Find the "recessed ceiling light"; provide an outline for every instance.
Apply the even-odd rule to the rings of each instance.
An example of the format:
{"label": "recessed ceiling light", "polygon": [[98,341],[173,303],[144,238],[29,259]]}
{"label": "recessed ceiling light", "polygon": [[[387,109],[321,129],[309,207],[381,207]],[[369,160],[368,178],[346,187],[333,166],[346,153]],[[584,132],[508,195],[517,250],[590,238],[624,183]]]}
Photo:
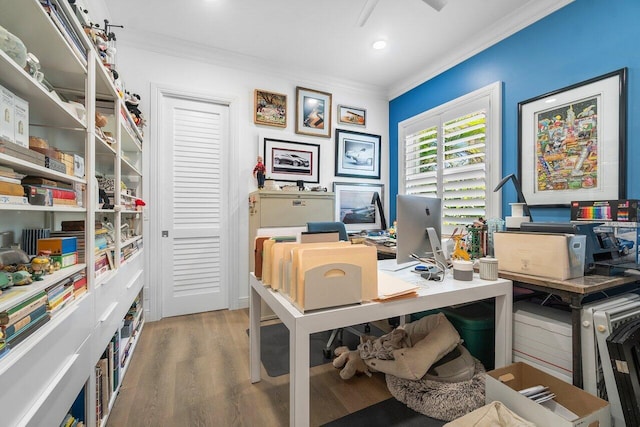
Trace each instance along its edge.
{"label": "recessed ceiling light", "polygon": [[374,49],[379,50],[383,49],[387,46],[387,42],[384,40],[377,40],[379,41],[375,41],[372,46]]}

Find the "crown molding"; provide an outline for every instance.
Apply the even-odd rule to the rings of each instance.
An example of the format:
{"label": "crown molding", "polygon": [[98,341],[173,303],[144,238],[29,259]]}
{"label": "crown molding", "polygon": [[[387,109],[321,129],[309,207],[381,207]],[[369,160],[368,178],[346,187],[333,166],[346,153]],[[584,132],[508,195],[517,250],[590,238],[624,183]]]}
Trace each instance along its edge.
{"label": "crown molding", "polygon": [[389,100],[393,99],[446,71],[514,34],[571,3],[576,0],[532,0],[520,8],[496,22],[492,28],[477,37],[468,45],[468,49],[453,52],[449,55],[442,57],[440,61],[432,62],[428,67],[421,70],[396,83],[389,86],[387,96]]}
{"label": "crown molding", "polygon": [[[340,88],[352,93],[361,94],[387,101],[386,88],[381,86],[363,84],[334,76],[317,74],[297,64],[285,64],[266,61],[263,59],[218,48],[199,43],[195,43],[160,34],[128,28],[118,34],[118,48],[124,47],[140,50],[143,46],[144,51],[195,61],[226,68],[254,73],[259,69],[261,74],[265,74],[297,82],[298,85],[319,87]],[[145,40],[142,45],[140,40]]]}

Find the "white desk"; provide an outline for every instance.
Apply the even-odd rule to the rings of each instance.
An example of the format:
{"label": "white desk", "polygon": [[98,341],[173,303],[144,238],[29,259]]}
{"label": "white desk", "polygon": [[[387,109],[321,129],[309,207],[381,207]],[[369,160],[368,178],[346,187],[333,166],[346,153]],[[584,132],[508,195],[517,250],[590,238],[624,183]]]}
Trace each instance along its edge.
{"label": "white desk", "polygon": [[[263,299],[290,331],[290,426],[309,426],[310,389],[309,384],[309,356],[310,334],[342,327],[448,306],[491,298],[495,298],[495,367],[501,367],[511,363],[512,355],[512,281],[504,279],[493,281],[480,280],[475,273],[473,282],[454,281],[449,272],[444,282],[424,281],[425,286],[420,289],[418,297],[382,303],[374,302],[315,311],[303,314],[290,303],[285,296],[266,287],[251,272],[250,277],[251,290],[250,299],[250,377],[252,384],[261,381],[260,336],[261,303]],[[409,270],[405,269],[391,274],[414,282],[417,276]]]}

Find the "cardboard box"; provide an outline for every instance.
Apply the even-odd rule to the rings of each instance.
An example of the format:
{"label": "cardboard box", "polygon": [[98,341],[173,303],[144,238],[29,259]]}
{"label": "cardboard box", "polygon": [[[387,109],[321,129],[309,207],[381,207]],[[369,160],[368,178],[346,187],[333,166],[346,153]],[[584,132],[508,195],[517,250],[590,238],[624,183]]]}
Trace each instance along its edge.
{"label": "cardboard box", "polygon": [[51,251],[52,256],[65,254],[77,251],[77,237],[53,237],[49,238],[39,239],[37,242],[37,251]]}
{"label": "cardboard box", "polygon": [[78,252],[71,252],[73,253],[68,253],[61,255],[52,255],[50,258],[55,262],[59,262],[61,268],[69,267],[78,264]]}
{"label": "cardboard box", "polygon": [[621,199],[617,200],[591,201],[571,201],[571,221],[607,221],[630,222],[639,222],[640,214],[639,215],[640,200],[634,199]]}
{"label": "cardboard box", "polygon": [[14,142],[26,148],[29,148],[29,104],[26,100],[14,95]]}
{"label": "cardboard box", "polygon": [[[586,427],[590,426],[607,427],[611,426],[610,406],[608,402],[597,397],[542,371],[538,370],[523,362],[519,362],[486,373],[486,403],[497,401],[504,403],[508,408],[523,418],[540,426],[567,427]],[[553,400],[540,404],[519,393],[520,390],[540,385],[547,386],[556,396]]]}
{"label": "cardboard box", "polygon": [[0,86],[0,140],[3,140],[7,142],[15,143],[14,105],[14,94],[10,91],[2,86]]}
{"label": "cardboard box", "polygon": [[495,256],[498,260],[498,266],[499,270],[562,280],[584,276],[584,271],[586,244],[586,236],[567,234],[527,232],[496,232],[494,236],[494,248]]}

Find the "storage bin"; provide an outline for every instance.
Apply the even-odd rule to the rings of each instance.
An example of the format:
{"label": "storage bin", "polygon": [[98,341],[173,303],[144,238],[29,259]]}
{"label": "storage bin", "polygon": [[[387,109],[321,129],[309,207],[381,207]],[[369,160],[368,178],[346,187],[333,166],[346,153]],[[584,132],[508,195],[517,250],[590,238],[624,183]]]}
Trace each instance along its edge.
{"label": "storage bin", "polygon": [[456,329],[464,341],[464,345],[474,357],[481,361],[487,370],[493,369],[495,361],[495,312],[493,302],[484,302],[455,306],[440,309],[421,312],[412,314],[411,321],[417,320],[427,315],[443,312]]}

